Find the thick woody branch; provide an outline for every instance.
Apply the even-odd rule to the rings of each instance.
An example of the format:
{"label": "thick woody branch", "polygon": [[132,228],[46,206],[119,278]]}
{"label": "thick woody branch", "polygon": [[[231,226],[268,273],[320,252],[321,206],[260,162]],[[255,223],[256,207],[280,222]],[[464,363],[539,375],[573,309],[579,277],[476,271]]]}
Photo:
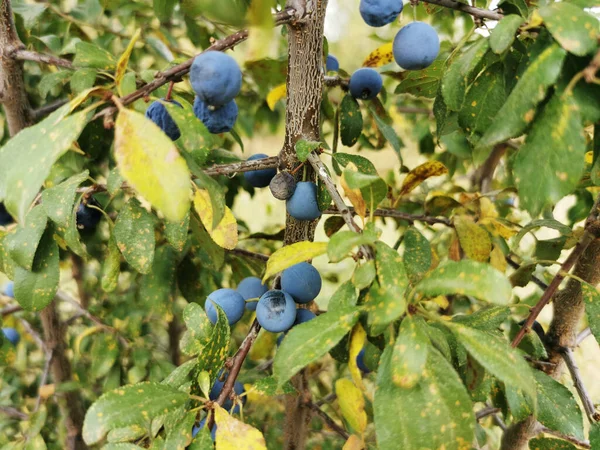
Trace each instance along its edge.
{"label": "thick woody branch", "polygon": [[503,15],[499,13],[485,9],[475,7],[462,3],[452,0],[422,0],[426,3],[433,4],[466,13],[480,19],[487,19],[499,21],[503,18]]}
{"label": "thick woody branch", "polygon": [[[395,218],[407,221],[411,223],[416,222],[423,222],[431,225],[438,224],[442,224],[449,227],[453,226],[450,220],[446,218],[412,214],[403,212],[393,209],[382,208],[380,209],[376,209],[373,213],[374,216]],[[322,214],[329,214],[334,215],[341,214],[340,209],[337,207],[331,207],[326,209]],[[353,207],[344,206],[353,216],[356,213]],[[366,214],[370,214],[368,210]]]}
{"label": "thick woody branch", "polygon": [[16,49],[12,55],[14,59],[21,61],[29,61],[41,63],[49,65],[71,69],[74,67],[71,61],[50,55],[27,50],[23,49]]}
{"label": "thick woody branch", "polygon": [[206,174],[211,176],[220,175],[232,175],[238,173],[259,170],[277,168],[279,165],[279,157],[269,157],[269,158],[247,161],[242,161],[235,163],[215,165],[203,170]]}
{"label": "thick woody branch", "polygon": [[253,252],[243,249],[236,248],[229,251],[229,253],[236,255],[254,259],[259,260],[264,262],[268,261],[269,257],[269,256],[262,254],[254,252]]}

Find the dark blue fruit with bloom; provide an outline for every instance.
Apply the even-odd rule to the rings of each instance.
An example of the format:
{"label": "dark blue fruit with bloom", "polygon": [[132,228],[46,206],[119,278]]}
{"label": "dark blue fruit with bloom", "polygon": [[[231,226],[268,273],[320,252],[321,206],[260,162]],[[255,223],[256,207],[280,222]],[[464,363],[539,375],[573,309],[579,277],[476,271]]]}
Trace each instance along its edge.
{"label": "dark blue fruit with bloom", "polygon": [[214,51],[208,51],[197,56],[194,60],[190,70],[190,82],[194,91],[203,102],[209,105],[217,107],[225,105],[233,100],[240,92],[242,80],[242,74],[238,64],[232,57],[222,52]]}
{"label": "dark blue fruit with bloom", "polygon": [[[76,214],[76,220],[78,229],[84,229],[89,230],[93,229],[97,226],[101,219],[103,215],[101,211],[97,209],[101,206],[96,200],[90,197],[85,204],[83,201],[78,207]],[[95,208],[91,207],[87,205],[93,205]]]}
{"label": "dark blue fruit with bloom", "polygon": [[403,4],[402,0],[361,0],[359,10],[363,19],[369,26],[376,27],[382,27],[394,21],[403,9]]}
{"label": "dark blue fruit with bloom", "polygon": [[[268,287],[263,284],[259,278],[255,277],[247,277],[242,280],[238,285],[237,290],[244,299],[245,301],[256,298],[256,299],[260,298],[263,294],[267,292]],[[251,310],[255,310],[258,300],[254,302],[246,302],[246,309]]]}
{"label": "dark blue fruit with bloom", "polygon": [[[198,425],[194,425],[192,429],[192,438],[195,438],[198,433],[206,424],[206,418],[205,418],[200,421]],[[216,440],[216,436],[217,426],[215,423],[211,431],[211,437],[214,442]]]}
{"label": "dark blue fruit with bloom", "polygon": [[393,55],[396,62],[399,66],[406,70],[421,70],[431,65],[438,55],[440,48],[439,38],[435,30],[428,24],[416,21],[409,24],[400,29],[396,35],[393,42]]}
{"label": "dark blue fruit with bloom", "polygon": [[317,187],[315,183],[311,182],[298,182],[292,195],[286,202],[286,210],[291,216],[298,220],[313,220],[319,218],[321,215],[321,211],[319,210],[317,198]]}
{"label": "dark blue fruit with bloom", "polygon": [[3,289],[3,294],[8,297],[14,298],[14,282],[12,281],[8,281],[5,285]]}
{"label": "dark blue fruit with bloom", "polygon": [[0,226],[4,226],[9,225],[14,222],[14,220],[12,216],[8,213],[3,203],[0,203]]}
{"label": "dark blue fruit with bloom", "polygon": [[[145,113],[146,117],[153,121],[170,139],[174,141],[178,139],[181,134],[179,128],[173,120],[164,104],[159,101],[154,101],[148,108]],[[168,101],[182,108],[182,105],[178,102],[174,100],[170,100]]]}
{"label": "dark blue fruit with bloom", "polygon": [[334,56],[330,54],[327,56],[326,63],[326,71],[329,72],[331,71],[336,72],[339,70],[339,63],[338,59]]}
{"label": "dark blue fruit with bloom", "polygon": [[[267,187],[278,172],[274,167],[269,169],[264,169],[244,172],[244,177],[249,184],[254,187],[259,188]],[[249,157],[248,161],[258,160],[268,158],[268,155],[261,153],[255,154]]]}
{"label": "dark blue fruit with bloom", "polygon": [[381,90],[383,85],[383,81],[380,75],[376,70],[369,68],[361,68],[354,72],[350,78],[349,85],[349,89],[351,94],[354,98],[366,100],[375,98]]}
{"label": "dark blue fruit with bloom", "polygon": [[2,328],[2,331],[7,340],[9,340],[12,344],[16,346],[20,340],[20,336],[17,330],[13,328],[8,327],[6,328]]}
{"label": "dark blue fruit with bloom", "polygon": [[281,290],[271,290],[261,296],[256,309],[256,317],[260,325],[266,330],[275,333],[284,332],[292,327],[296,318],[296,306],[292,297],[288,293]]}
{"label": "dark blue fruit with bloom", "polygon": [[238,107],[234,99],[220,107],[210,107],[198,97],[196,96],[193,107],[194,113],[198,119],[200,119],[211,134],[218,134],[228,132],[234,127],[238,114]]}
{"label": "dark blue fruit with bloom", "polygon": [[317,317],[316,316],[312,311],[302,308],[298,308],[296,312],[296,319],[293,326],[298,325],[307,322]]}
{"label": "dark blue fruit with bloom", "polygon": [[316,268],[307,262],[301,262],[290,267],[284,270],[281,277],[281,286],[283,290],[291,295],[297,303],[307,303],[315,299],[318,295],[322,286],[321,276]]}
{"label": "dark blue fruit with bloom", "polygon": [[364,373],[370,373],[371,371],[366,365],[364,360],[365,356],[365,349],[363,348],[358,354],[356,358],[356,363],[358,368]]}
{"label": "dark blue fruit with bloom", "polygon": [[[221,381],[219,379],[223,371],[220,371],[216,381],[213,385],[209,394],[209,398],[214,401],[218,398],[222,390],[227,377],[226,375],[224,379],[225,380]],[[234,390],[236,395],[239,396],[245,393],[245,390],[243,384],[237,381],[234,384],[233,390]],[[230,411],[234,404],[230,398],[227,398],[223,403],[222,407],[228,411]],[[238,414],[240,412],[240,408],[237,403],[233,411],[234,414]],[[241,398],[242,403],[245,404],[247,397],[245,396]]]}
{"label": "dark blue fruit with bloom", "polygon": [[232,325],[239,321],[243,315],[245,308],[245,302],[242,296],[236,291],[232,289],[223,288],[212,292],[207,298],[205,304],[205,309],[207,316],[212,323],[215,324],[217,320],[217,311],[213,303],[213,302],[217,304],[222,308],[228,319],[229,325]]}

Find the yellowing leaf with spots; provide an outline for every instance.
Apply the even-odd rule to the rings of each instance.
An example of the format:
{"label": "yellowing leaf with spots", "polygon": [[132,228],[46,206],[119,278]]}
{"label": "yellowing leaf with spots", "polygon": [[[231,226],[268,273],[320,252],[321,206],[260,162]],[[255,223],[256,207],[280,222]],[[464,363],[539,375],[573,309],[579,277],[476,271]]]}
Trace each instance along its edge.
{"label": "yellowing leaf with spots", "polygon": [[146,426],[151,419],[163,415],[176,409],[183,405],[188,398],[187,394],[167,385],[151,382],[144,382],[119,388],[104,394],[88,409],[85,418],[82,432],[84,441],[90,446],[99,443],[111,430],[135,425]]}
{"label": "yellowing leaf with spots", "polygon": [[194,207],[200,218],[205,228],[215,243],[221,247],[230,250],[236,247],[238,240],[238,235],[237,222],[230,209],[225,206],[224,216],[216,227],[213,228],[213,211],[209,191],[202,189],[196,191],[194,198]]}
{"label": "yellowing leaf with spots", "polygon": [[189,210],[191,193],[190,173],[184,159],[180,155],[174,143],[153,122],[137,112],[121,108],[118,115],[115,126],[115,157],[120,173],[133,189],[144,198],[170,221],[181,221]]}
{"label": "yellowing leaf with spots", "polygon": [[392,380],[392,346],[387,346],[380,360],[374,402],[374,415],[378,449],[383,450],[420,450],[425,449],[470,450],[474,436],[475,419],[472,410],[472,402],[462,381],[450,363],[432,346],[428,352],[427,359],[422,378],[412,389],[399,388]]}
{"label": "yellowing leaf with spots", "polygon": [[276,103],[280,100],[286,97],[287,90],[286,83],[282,83],[271,90],[267,95],[266,100],[269,108],[274,111]]}
{"label": "yellowing leaf with spots", "polygon": [[387,64],[393,61],[393,44],[394,43],[390,42],[379,47],[370,53],[364,61],[362,65],[364,67],[379,67]]}
{"label": "yellowing leaf with spots", "polygon": [[355,435],[351,435],[345,443],[342,449],[343,450],[364,450],[365,447],[364,442],[359,436]]}
{"label": "yellowing leaf with spots", "polygon": [[401,190],[399,195],[402,196],[407,194],[413,190],[424,181],[431,177],[438,176],[448,173],[448,169],[441,162],[432,160],[420,165],[409,172],[403,182]]}
{"label": "yellowing leaf with spots", "polygon": [[512,224],[505,221],[498,219],[490,218],[486,218],[479,221],[479,225],[483,225],[491,234],[495,236],[499,236],[505,239],[508,239],[517,234],[517,230],[514,229]]}
{"label": "yellowing leaf with spots", "polygon": [[423,374],[428,352],[429,339],[425,330],[425,325],[420,317],[413,317],[408,315],[402,320],[393,350],[392,361],[392,381],[397,385],[404,388],[411,388],[415,386]]}
{"label": "yellowing leaf with spots", "polygon": [[87,179],[90,172],[86,170],[78,174],[74,175],[61,183],[48,189],[45,189],[42,193],[42,206],[45,210],[49,218],[59,226],[66,227],[69,220],[69,216],[72,211],[76,195],[77,187]]}
{"label": "yellowing leaf with spots", "polygon": [[215,422],[217,427],[216,436],[216,448],[220,450],[267,450],[264,438],[261,432],[255,428],[238,420],[231,416],[222,408],[215,404]]}
{"label": "yellowing leaf with spots", "polygon": [[600,32],[597,18],[589,14],[580,7],[574,4],[563,2],[550,4],[538,10],[543,20],[546,27],[559,44],[567,51],[579,56],[583,56],[592,52],[598,47],[598,39],[600,36]]}
{"label": "yellowing leaf with spots", "polygon": [[501,305],[506,305],[510,303],[512,292],[511,284],[505,276],[487,264],[467,260],[457,261],[448,261],[430,272],[415,286],[415,291],[426,297],[432,298],[441,295],[448,295],[455,294],[472,296],[481,300]]}
{"label": "yellowing leaf with spots", "polygon": [[307,322],[293,327],[282,341],[273,361],[273,372],[280,387],[304,367],[320,358],[330,350],[347,334],[352,330],[359,317],[359,310],[355,307],[341,307],[338,309],[322,314]]}
{"label": "yellowing leaf with spots", "polygon": [[340,183],[343,189],[345,194],[348,198],[354,207],[357,214],[364,219],[366,212],[367,206],[363,197],[360,189],[357,188],[355,189],[350,188],[347,181],[347,171],[354,172],[358,172],[357,166],[353,163],[348,163],[345,170],[340,179]]}
{"label": "yellowing leaf with spots", "polygon": [[335,391],[337,395],[338,403],[343,416],[353,430],[359,435],[363,435],[367,425],[367,418],[365,410],[365,403],[362,391],[355,386],[353,382],[347,379],[338,379],[335,384]]}
{"label": "yellowing leaf with spots", "polygon": [[272,254],[267,262],[266,272],[263,278],[263,283],[267,281],[270,277],[282,271],[291,266],[301,262],[307,261],[326,253],[328,244],[324,242],[315,242],[303,241],[283,247]]}
{"label": "yellowing leaf with spots", "polygon": [[135,45],[141,34],[141,29],[138,29],[131,39],[127,47],[119,59],[117,65],[115,76],[115,83],[118,87],[119,95],[122,96],[121,82],[125,74],[131,54]]}
{"label": "yellowing leaf with spots", "polygon": [[455,227],[461,247],[468,258],[475,261],[484,262],[488,260],[492,249],[492,244],[490,236],[486,229],[479,225],[474,223],[469,216],[456,216],[454,220]]}
{"label": "yellowing leaf with spots", "polygon": [[362,375],[360,369],[358,368],[356,360],[358,355],[364,346],[366,338],[366,332],[360,323],[357,323],[353,328],[350,340],[349,357],[348,367],[355,385],[364,391],[365,388],[362,379]]}

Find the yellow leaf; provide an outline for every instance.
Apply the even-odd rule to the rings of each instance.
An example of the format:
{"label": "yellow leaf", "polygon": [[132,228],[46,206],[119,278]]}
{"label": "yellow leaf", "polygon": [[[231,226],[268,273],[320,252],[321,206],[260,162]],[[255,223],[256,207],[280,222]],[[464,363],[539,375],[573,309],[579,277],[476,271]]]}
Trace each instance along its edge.
{"label": "yellow leaf", "polygon": [[267,332],[261,332],[258,336],[255,342],[252,346],[248,355],[249,359],[253,361],[259,361],[264,360],[270,357],[275,347],[278,336],[276,334]]}
{"label": "yellow leaf", "polygon": [[363,450],[365,447],[364,442],[359,436],[352,434],[345,443],[342,449],[343,450]]}
{"label": "yellow leaf", "polygon": [[587,151],[585,155],[585,163],[588,164],[592,164],[593,162],[593,151]]}
{"label": "yellow leaf", "polygon": [[369,54],[363,63],[363,67],[379,67],[385,65],[393,61],[393,43],[390,42],[381,46]]}
{"label": "yellow leaf", "polygon": [[448,173],[448,169],[440,161],[429,161],[410,171],[404,180],[403,183],[400,194],[402,196],[410,192],[427,179],[434,176],[439,176]]}
{"label": "yellow leaf", "polygon": [[484,225],[492,235],[499,236],[505,239],[508,239],[513,236],[518,232],[502,221],[498,219],[492,218],[485,218],[487,219],[480,220],[478,224]]}
{"label": "yellow leaf", "polygon": [[357,365],[356,360],[357,356],[363,348],[366,337],[366,333],[361,324],[357,322],[352,331],[349,352],[349,370],[355,385],[364,391],[364,387],[361,372]]}
{"label": "yellow leaf", "polygon": [[95,327],[86,328],[82,333],[78,334],[75,341],[74,342],[74,351],[76,355],[80,354],[80,347],[83,340],[87,337],[96,333],[104,331],[103,330],[103,328],[99,326],[93,326]]}
{"label": "yellow leaf", "polygon": [[261,432],[255,428],[236,419],[231,416],[222,408],[215,404],[215,422],[217,426],[216,437],[216,450],[267,450],[264,438]]}
{"label": "yellow leaf", "polygon": [[[348,185],[343,172],[340,181],[342,187],[346,195],[354,207],[356,212],[360,217],[364,219],[366,215],[366,204],[362,195],[360,189],[351,189]],[[357,172],[358,170],[355,164],[351,163],[347,163],[346,170]]]}
{"label": "yellow leaf", "polygon": [[446,296],[438,296],[430,300],[437,304],[440,308],[445,309],[449,307],[449,302]]}
{"label": "yellow leaf", "polygon": [[485,197],[481,197],[479,200],[480,216],[480,220],[490,218],[497,218],[499,214],[493,202],[489,198]]}
{"label": "yellow leaf", "polygon": [[291,266],[298,263],[310,260],[327,252],[327,242],[316,242],[302,241],[283,247],[272,254],[267,262],[265,275],[263,277],[263,284],[270,277]]}
{"label": "yellow leaf", "polygon": [[363,435],[367,425],[367,417],[364,409],[365,405],[364,397],[362,391],[355,386],[349,379],[338,379],[335,384],[335,388],[340,408],[343,416],[353,430],[361,435]]}
{"label": "yellow leaf", "polygon": [[46,399],[52,396],[55,392],[55,384],[47,384],[39,387],[39,392],[38,390],[39,395],[42,399]]}
{"label": "yellow leaf", "polygon": [[273,88],[268,94],[266,98],[267,103],[269,108],[273,111],[277,102],[285,97],[287,93],[286,82]]}
{"label": "yellow leaf", "polygon": [[115,77],[115,84],[117,85],[118,89],[119,96],[122,96],[121,83],[126,71],[131,54],[135,45],[141,34],[141,29],[138,29],[134,35],[131,39],[126,49],[119,59],[117,65]]}
{"label": "yellow leaf", "polygon": [[481,226],[476,224],[467,216],[458,216],[454,218],[454,223],[460,245],[468,258],[475,261],[484,262],[488,260],[492,249],[492,243],[488,232]]}
{"label": "yellow leaf", "polygon": [[223,217],[217,226],[213,228],[213,211],[210,196],[207,190],[202,189],[198,189],[195,194],[194,199],[194,207],[207,231],[215,243],[221,247],[230,250],[236,247],[238,240],[238,235],[237,222],[230,209],[225,206],[225,211]]}
{"label": "yellow leaf", "polygon": [[191,188],[190,173],[185,161],[179,153],[174,143],[153,122],[137,112],[121,108],[118,115],[115,126],[115,156],[120,174],[136,192],[144,198],[170,221],[179,221],[184,218],[190,207]]}
{"label": "yellow leaf", "polygon": [[494,246],[494,247],[490,255],[490,264],[496,269],[502,273],[505,273],[507,266],[507,262],[504,255],[502,251],[499,246]]}

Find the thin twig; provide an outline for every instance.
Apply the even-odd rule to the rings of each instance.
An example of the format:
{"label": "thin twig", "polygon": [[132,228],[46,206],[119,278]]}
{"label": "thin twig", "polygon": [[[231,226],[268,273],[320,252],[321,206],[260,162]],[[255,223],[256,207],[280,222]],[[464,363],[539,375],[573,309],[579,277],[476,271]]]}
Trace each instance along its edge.
{"label": "thin twig", "polygon": [[23,310],[23,308],[19,305],[12,305],[6,307],[1,310],[1,316],[4,317]]}
{"label": "thin twig", "polygon": [[[535,276],[532,275],[531,280],[543,290],[545,290],[548,288],[548,284],[547,284]],[[522,267],[509,256],[511,255],[507,255],[505,258],[506,262],[514,269],[517,270],[521,268]]]}
{"label": "thin twig", "polygon": [[350,436],[348,432],[334,421],[333,419],[318,406],[314,402],[309,402],[308,405],[328,426],[345,440],[348,440]]}
{"label": "thin twig", "polygon": [[1,413],[11,418],[19,420],[28,420],[28,415],[20,411],[15,408],[7,406],[0,406],[0,413]]}
{"label": "thin twig", "polygon": [[23,49],[16,49],[12,55],[14,59],[24,61],[30,61],[71,69],[74,67],[71,61],[46,54],[36,52]]}
{"label": "thin twig", "polygon": [[577,364],[574,358],[574,354],[570,348],[563,348],[560,353],[564,360],[569,371],[575,387],[582,402],[586,414],[591,421],[595,421],[600,420],[600,413],[597,413],[593,402],[584,384]]}
{"label": "thin twig", "polygon": [[28,321],[22,318],[18,318],[20,322],[25,329],[29,335],[31,335],[36,342],[37,346],[46,354],[48,353],[48,349],[45,342],[40,335],[33,327]]}
{"label": "thin twig", "polygon": [[476,412],[475,416],[478,421],[484,418],[498,413],[501,411],[500,408],[498,408],[490,406],[486,406],[486,407]]}
{"label": "thin twig", "polygon": [[542,433],[554,436],[560,439],[567,441],[576,445],[583,448],[590,449],[591,447],[589,441],[585,440],[580,440],[572,436],[566,435],[550,429],[544,426],[542,426],[537,429],[538,433]]}
{"label": "thin twig", "polygon": [[246,161],[242,161],[234,163],[217,165],[204,169],[204,172],[208,175],[212,176],[219,175],[230,175],[238,173],[266,169],[278,168],[279,164],[279,157],[270,157],[268,158]]}
{"label": "thin twig", "polygon": [[34,122],[37,122],[48,115],[57,110],[68,102],[68,100],[63,99],[57,100],[40,107],[36,109],[31,111],[31,117]]}
{"label": "thin twig", "polygon": [[333,401],[337,398],[337,396],[335,392],[333,392],[315,402],[316,405],[320,407],[321,406],[324,404],[329,403]]}
{"label": "thin twig", "polygon": [[229,253],[240,256],[244,256],[250,258],[255,259],[266,262],[269,258],[269,256],[262,254],[242,249],[236,248],[231,250],[230,249]]}
{"label": "thin twig", "polygon": [[503,15],[499,13],[485,9],[475,7],[452,0],[423,0],[425,4],[428,3],[437,5],[467,13],[477,18],[494,20],[498,21],[502,19]]}
{"label": "thin twig", "polygon": [[584,340],[592,334],[591,329],[588,327],[585,329],[577,336],[575,345],[576,347],[580,345]]}
{"label": "thin twig", "polygon": [[38,412],[41,402],[41,388],[45,385],[48,378],[49,373],[53,356],[53,349],[49,349],[46,353],[45,358],[45,363],[44,367],[40,381],[38,391],[38,395],[33,413]]}
{"label": "thin twig", "polygon": [[[383,217],[389,217],[396,218],[410,222],[421,222],[431,224],[442,224],[449,227],[453,226],[450,220],[446,218],[405,213],[394,209],[382,208],[374,210],[373,214],[374,216]],[[340,210],[336,207],[330,207],[323,211],[323,214],[327,214],[336,215],[340,214]],[[346,206],[346,209],[352,214],[356,214],[354,208]],[[367,216],[371,213],[367,210]]]}

